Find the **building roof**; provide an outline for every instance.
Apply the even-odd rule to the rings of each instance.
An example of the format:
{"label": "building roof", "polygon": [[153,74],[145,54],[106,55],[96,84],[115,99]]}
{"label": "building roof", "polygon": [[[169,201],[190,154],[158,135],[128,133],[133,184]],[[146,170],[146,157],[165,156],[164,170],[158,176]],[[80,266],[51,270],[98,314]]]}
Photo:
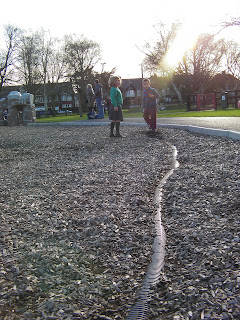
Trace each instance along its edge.
{"label": "building roof", "polygon": [[[72,83],[70,82],[63,82],[59,83],[47,83],[46,85],[47,91],[48,93],[53,90],[54,90],[56,94],[65,93],[74,93]],[[2,98],[6,98],[10,92],[15,91],[19,91],[20,93],[21,89],[26,89],[26,86],[22,85],[18,85],[14,86],[6,86],[2,87],[2,91],[0,93],[0,99]],[[25,91],[27,91],[27,92],[35,95],[36,93],[41,94],[43,95],[44,89],[44,85],[42,84],[35,84],[31,86],[31,89]]]}
{"label": "building roof", "polygon": [[126,91],[130,89],[131,91],[133,89],[137,90],[141,90],[142,88],[142,78],[135,78],[133,79],[122,79],[122,83],[121,86],[122,90]]}

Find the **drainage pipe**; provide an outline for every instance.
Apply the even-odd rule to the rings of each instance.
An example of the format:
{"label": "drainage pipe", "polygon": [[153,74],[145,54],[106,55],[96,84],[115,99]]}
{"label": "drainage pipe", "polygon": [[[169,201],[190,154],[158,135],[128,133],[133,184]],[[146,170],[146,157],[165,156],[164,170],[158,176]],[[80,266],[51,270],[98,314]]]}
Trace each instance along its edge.
{"label": "drainage pipe", "polygon": [[162,206],[161,208],[162,200],[162,190],[163,186],[168,178],[173,174],[174,170],[178,168],[179,164],[177,160],[177,150],[175,146],[171,145],[173,155],[171,168],[165,175],[161,180],[155,191],[154,200],[157,210],[154,221],[155,221],[155,236],[153,244],[153,253],[152,258],[147,270],[145,277],[143,281],[142,286],[135,304],[131,309],[126,319],[129,320],[140,320],[147,319],[148,311],[148,303],[150,299],[151,286],[156,285],[159,280],[161,271],[164,264],[165,250],[166,237],[163,225],[162,226],[161,216]]}

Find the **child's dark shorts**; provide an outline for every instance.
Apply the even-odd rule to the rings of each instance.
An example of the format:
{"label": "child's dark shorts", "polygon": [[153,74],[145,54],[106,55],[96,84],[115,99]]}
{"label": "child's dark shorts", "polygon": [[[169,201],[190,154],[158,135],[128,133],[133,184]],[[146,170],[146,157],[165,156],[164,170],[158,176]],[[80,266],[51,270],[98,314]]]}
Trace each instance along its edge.
{"label": "child's dark shorts", "polygon": [[111,103],[109,111],[109,119],[113,121],[123,121],[123,116],[122,107],[120,106],[118,106],[118,111],[114,111],[114,107]]}

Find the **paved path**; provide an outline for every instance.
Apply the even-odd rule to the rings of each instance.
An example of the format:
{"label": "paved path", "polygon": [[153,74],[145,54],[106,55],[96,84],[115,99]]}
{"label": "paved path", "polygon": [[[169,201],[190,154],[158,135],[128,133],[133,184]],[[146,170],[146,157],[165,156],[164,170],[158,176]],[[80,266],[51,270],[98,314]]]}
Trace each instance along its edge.
{"label": "paved path", "polygon": [[[240,140],[240,117],[183,117],[179,118],[157,118],[157,127],[166,127],[182,129],[197,133],[225,137],[233,139]],[[71,122],[54,123],[44,124],[31,124],[34,125],[63,125],[67,126],[88,125],[107,125],[111,122],[107,117],[103,119],[86,120],[82,120]],[[147,126],[143,118],[124,118],[122,125],[130,125]]]}
{"label": "paved path", "polygon": [[[168,124],[185,125],[189,125],[207,128],[211,128],[218,129],[228,130],[240,132],[240,117],[183,117],[181,118],[158,118],[157,120],[157,124]],[[124,119],[124,121],[129,122],[144,123],[144,120],[140,118],[127,118],[129,119]]]}
{"label": "paved path", "polygon": [[[173,124],[181,126],[190,126],[188,125],[207,128],[227,130],[235,131],[240,132],[240,117],[182,117],[180,118],[157,118],[157,123],[159,126],[169,124]],[[84,124],[91,125],[89,124],[96,125],[102,125],[106,124],[110,122],[107,117],[103,119],[88,120],[84,121],[82,120],[74,122],[77,125],[86,125]],[[143,118],[124,118],[124,122],[122,124],[124,125],[125,123],[129,124],[133,123],[134,124],[139,124],[146,125]]]}
{"label": "paved path", "polygon": [[[186,130],[197,133],[217,136],[229,138],[236,140],[240,140],[240,118],[238,117],[188,117],[184,118],[157,118],[157,127],[165,127],[176,128]],[[125,119],[125,123],[132,123],[133,121],[137,121],[141,122],[141,125],[144,125],[144,120],[135,118],[136,119]]]}

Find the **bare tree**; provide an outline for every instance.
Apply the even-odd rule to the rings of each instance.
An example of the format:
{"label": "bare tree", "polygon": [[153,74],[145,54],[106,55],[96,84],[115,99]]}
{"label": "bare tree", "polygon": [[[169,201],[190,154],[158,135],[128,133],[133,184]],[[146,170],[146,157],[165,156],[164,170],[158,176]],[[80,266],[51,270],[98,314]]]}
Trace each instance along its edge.
{"label": "bare tree", "polygon": [[5,26],[4,34],[5,42],[6,45],[5,48],[0,50],[0,93],[5,83],[8,83],[14,80],[13,68],[15,57],[14,55],[16,48],[18,38],[19,30],[18,28],[10,24]]}
{"label": "bare tree", "polygon": [[144,60],[144,65],[145,69],[152,73],[160,74],[169,77],[172,86],[178,98],[180,104],[183,102],[181,93],[177,87],[174,80],[174,76],[175,72],[173,68],[165,64],[165,58],[176,36],[178,29],[180,25],[178,22],[174,24],[173,22],[169,29],[164,23],[160,22],[155,28],[158,34],[159,39],[153,47],[147,42],[143,50],[146,56]]}
{"label": "bare tree", "polygon": [[41,82],[41,76],[39,68],[40,60],[40,38],[38,32],[32,33],[32,32],[28,35],[23,31],[19,41],[17,55],[17,64],[16,68],[19,75],[19,80],[23,82],[27,86],[27,90],[31,90],[31,85]]}
{"label": "bare tree", "polygon": [[164,63],[164,59],[174,40],[176,36],[178,29],[180,25],[179,23],[173,23],[170,27],[163,23],[164,22],[159,22],[157,26],[153,26],[158,35],[160,39],[152,46],[148,41],[142,51],[146,56],[144,60],[144,65],[145,69],[151,73],[154,73],[164,75],[169,74],[169,70]]}
{"label": "bare tree", "polygon": [[226,48],[224,57],[225,57],[227,71],[236,78],[239,79],[240,79],[240,48],[239,44],[233,41],[230,41],[226,42]]}
{"label": "bare tree", "polygon": [[53,55],[53,39],[49,31],[46,31],[42,29],[39,33],[40,37],[40,47],[39,45],[40,53],[40,71],[44,89],[44,106],[46,111],[48,110],[47,97],[47,88],[48,74],[48,70],[50,63],[51,56]]}
{"label": "bare tree", "polygon": [[58,45],[60,41],[59,39],[53,39],[52,44],[53,45],[51,55],[50,53],[49,58],[47,72],[47,76],[48,82],[54,83],[58,83],[60,80],[65,78],[66,76],[67,65],[66,64],[64,50],[65,49]]}
{"label": "bare tree", "polygon": [[234,26],[240,26],[240,17],[236,18],[233,18],[229,21],[223,22],[222,25],[224,28]]}
{"label": "bare tree", "polygon": [[[240,79],[240,49],[239,44],[233,41],[230,41],[226,43],[227,48],[225,57],[226,59],[226,64],[228,72],[238,79]],[[240,17],[232,17],[230,21],[226,21],[221,24],[223,28],[218,32],[220,32],[224,29],[229,27],[240,26]]]}
{"label": "bare tree", "polygon": [[193,49],[188,50],[180,64],[178,69],[178,73],[187,75],[191,81],[192,93],[198,92],[203,93],[208,86],[210,80],[219,72],[222,65],[223,57],[226,51],[225,41],[222,39],[215,41],[213,36],[208,34],[202,34],[198,39]]}
{"label": "bare tree", "polygon": [[94,68],[101,59],[101,52],[99,44],[84,37],[83,36],[79,37],[75,35],[65,36],[65,59],[67,67],[67,71],[68,77],[72,79],[77,88],[80,98],[80,114],[81,112],[81,107],[86,99],[85,94],[85,89],[87,84],[92,77]]}
{"label": "bare tree", "polygon": [[60,44],[60,40],[56,39],[53,39],[53,46],[52,51],[49,57],[47,72],[48,87],[47,94],[48,100],[50,100],[52,105],[53,114],[54,116],[55,108],[55,104],[58,93],[58,86],[59,82],[61,79],[65,79],[66,75],[66,65],[64,52],[64,48],[62,48]]}
{"label": "bare tree", "polygon": [[146,57],[144,61],[145,67],[153,73],[164,75],[169,78],[172,86],[178,97],[179,102],[182,103],[182,92],[188,93],[205,92],[209,85],[210,81],[220,70],[222,68],[223,58],[226,51],[226,42],[222,39],[215,41],[213,35],[205,34],[199,36],[193,48],[187,50],[181,61],[172,70],[165,62],[165,58],[175,39],[180,24],[172,24],[171,28],[167,30],[164,24],[160,23],[157,30],[158,30],[159,40],[152,49],[148,43],[145,49]]}
{"label": "bare tree", "polygon": [[52,37],[47,31],[42,29],[34,33],[30,30],[29,32],[23,30],[18,44],[17,59],[17,66],[16,66],[20,81],[22,81],[31,93],[32,85],[41,83],[43,84],[44,102],[45,109],[48,109],[48,101],[51,101],[53,109],[55,111],[55,102],[57,94],[58,80],[63,79],[65,67],[63,46],[60,40]]}

